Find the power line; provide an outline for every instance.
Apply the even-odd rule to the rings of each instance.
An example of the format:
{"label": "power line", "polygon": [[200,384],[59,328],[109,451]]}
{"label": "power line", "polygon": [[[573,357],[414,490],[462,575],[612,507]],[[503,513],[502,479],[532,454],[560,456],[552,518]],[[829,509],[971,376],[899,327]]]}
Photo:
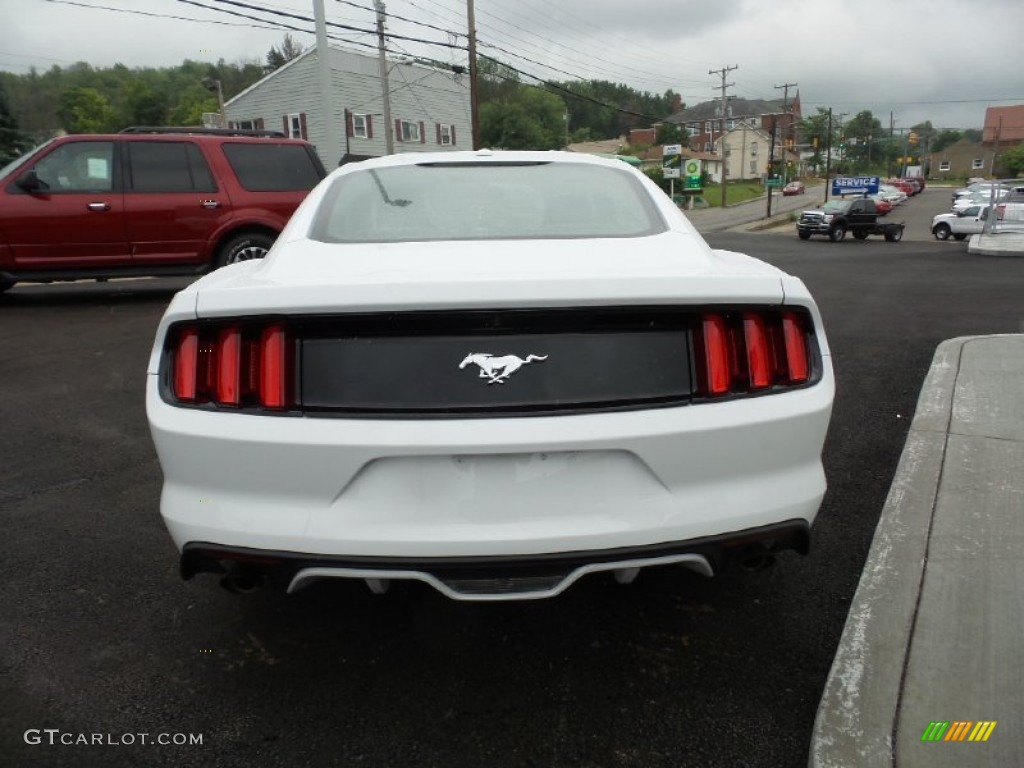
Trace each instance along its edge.
{"label": "power line", "polygon": [[140,15],[149,17],[170,19],[222,25],[267,29],[273,29],[273,27],[262,26],[217,20],[185,17],[168,14],[161,14],[133,9],[117,8],[106,6],[86,4],[72,0],[44,0],[47,2],[87,8]]}

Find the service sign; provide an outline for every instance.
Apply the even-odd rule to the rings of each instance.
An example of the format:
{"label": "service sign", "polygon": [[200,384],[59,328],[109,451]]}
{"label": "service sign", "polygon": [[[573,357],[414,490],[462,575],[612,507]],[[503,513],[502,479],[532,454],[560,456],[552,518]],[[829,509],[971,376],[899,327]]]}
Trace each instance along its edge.
{"label": "service sign", "polygon": [[682,156],[681,154],[682,150],[682,145],[665,145],[663,148],[663,177],[667,179],[680,179],[680,175]]}
{"label": "service sign", "polygon": [[877,176],[863,176],[861,177],[837,177],[832,180],[832,184],[831,191],[833,195],[858,194],[874,194],[878,193],[881,179]]}

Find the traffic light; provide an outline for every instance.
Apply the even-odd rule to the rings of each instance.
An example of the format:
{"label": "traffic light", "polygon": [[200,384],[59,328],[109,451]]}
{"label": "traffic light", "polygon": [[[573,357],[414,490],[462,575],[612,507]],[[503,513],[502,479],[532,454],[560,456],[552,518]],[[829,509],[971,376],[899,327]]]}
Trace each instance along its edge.
{"label": "traffic light", "polygon": [[812,144],[814,148],[817,148],[819,144],[819,138],[816,136],[812,138]]}

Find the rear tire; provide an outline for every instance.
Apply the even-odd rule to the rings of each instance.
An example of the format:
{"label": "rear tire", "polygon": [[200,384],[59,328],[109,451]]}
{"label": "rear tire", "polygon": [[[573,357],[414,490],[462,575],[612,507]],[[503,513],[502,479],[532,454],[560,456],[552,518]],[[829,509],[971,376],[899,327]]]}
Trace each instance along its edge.
{"label": "rear tire", "polygon": [[951,235],[951,229],[947,223],[939,223],[934,227],[933,232],[934,237],[938,240],[943,241],[947,240]]}
{"label": "rear tire", "polygon": [[249,232],[236,235],[227,240],[219,250],[215,264],[216,268],[244,261],[265,257],[275,240],[273,236],[260,232]]}
{"label": "rear tire", "polygon": [[846,227],[842,225],[832,226],[828,233],[829,239],[833,242],[840,242],[845,238],[846,232]]}
{"label": "rear tire", "polygon": [[897,242],[901,240],[903,235],[903,227],[897,227],[886,231],[885,236],[886,241],[891,242]]}

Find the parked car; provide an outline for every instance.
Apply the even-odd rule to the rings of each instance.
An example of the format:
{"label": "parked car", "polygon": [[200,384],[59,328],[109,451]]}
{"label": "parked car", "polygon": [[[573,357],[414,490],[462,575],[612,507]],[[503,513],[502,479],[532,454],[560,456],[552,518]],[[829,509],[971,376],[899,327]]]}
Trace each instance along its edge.
{"label": "parked car", "polygon": [[72,135],[54,139],[0,170],[0,291],[20,281],[45,282],[64,280],[201,273],[223,265],[264,256],[302,199],[326,174],[311,144],[284,138],[282,134],[172,128],[138,130],[108,135]]}
{"label": "parked car", "polygon": [[788,183],[783,187],[782,194],[785,196],[790,196],[804,194],[806,190],[804,183],[800,181],[796,180]]}
{"label": "parked car", "polygon": [[319,579],[360,578],[379,593],[393,580],[418,580],[463,601],[553,597],[585,574],[609,570],[626,583],[643,567],[678,563],[711,576],[728,561],[756,558],[783,548],[804,552],[826,486],[820,458],[835,390],[830,355],[817,307],[802,281],[754,258],[709,247],[671,200],[640,172],[618,161],[561,152],[480,152],[404,153],[339,167],[307,197],[265,260],[236,263],[202,278],[175,296],[160,323],[148,367],[147,413],[164,476],[160,510],[180,554],[181,574],[222,573],[229,588],[245,591],[265,582],[292,591]]}
{"label": "parked car", "polygon": [[892,178],[887,180],[886,184],[896,188],[905,193],[907,197],[911,197],[919,191],[919,187],[915,184],[907,180],[899,178]]}
{"label": "parked car", "polygon": [[907,198],[907,194],[902,190],[887,184],[881,184],[879,188],[878,196],[893,206],[901,205]]}
{"label": "parked car", "polygon": [[961,197],[972,195],[991,197],[992,189],[995,188],[997,197],[1003,195],[1010,189],[1006,186],[996,182],[991,182],[984,181],[980,182],[974,182],[965,187],[954,190],[952,197],[952,202],[955,203]]}
{"label": "parked car", "polygon": [[881,194],[867,196],[876,203],[875,204],[876,213],[881,216],[888,214],[894,208],[893,204],[883,198]]}

